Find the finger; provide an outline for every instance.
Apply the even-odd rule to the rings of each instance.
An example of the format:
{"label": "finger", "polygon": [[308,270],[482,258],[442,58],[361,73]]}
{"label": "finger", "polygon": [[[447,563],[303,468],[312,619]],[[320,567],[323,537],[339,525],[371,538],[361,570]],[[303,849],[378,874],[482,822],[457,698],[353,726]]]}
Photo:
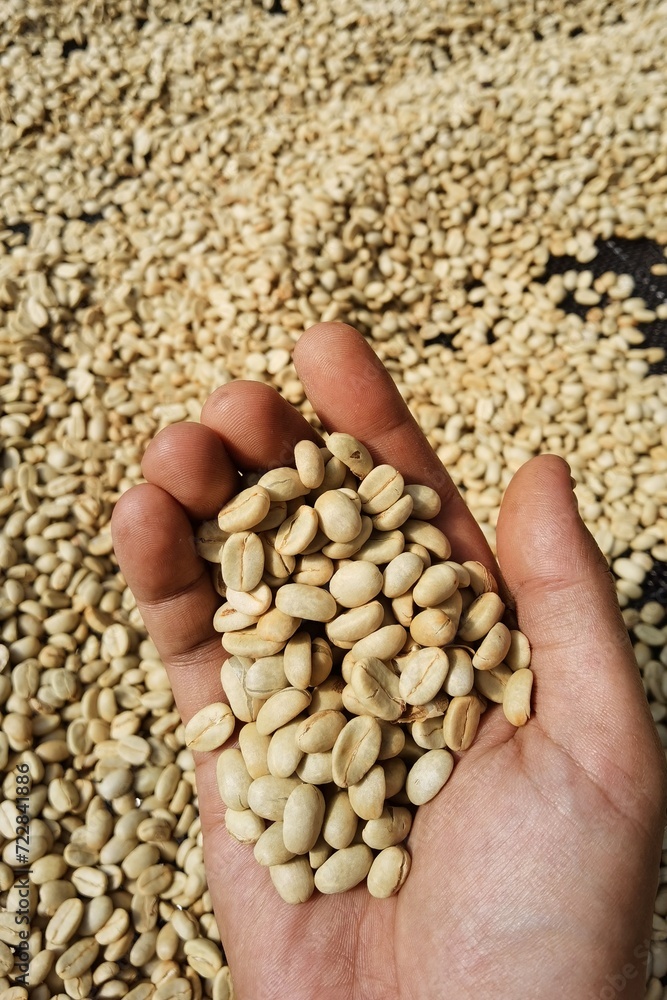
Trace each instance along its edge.
{"label": "finger", "polygon": [[312,327],[302,335],[294,350],[294,362],[309,399],[327,430],[344,430],[360,440],[368,447],[376,462],[393,464],[404,476],[406,482],[428,485],[438,491],[442,501],[442,511],[434,521],[451,540],[453,557],[458,560],[477,559],[492,569],[496,568],[492,554],[481,530],[468,510],[456,487],[433,451],[388,373],[365,339],[352,327],[339,323],[322,323]]}
{"label": "finger", "polygon": [[533,652],[535,723],[572,755],[598,771],[600,781],[608,785],[610,759],[618,762],[618,767],[637,765],[636,774],[646,770],[646,746],[659,750],[653,738],[654,730],[628,634],[617,602],[614,583],[604,557],[579,516],[567,464],[556,456],[541,456],[530,461],[513,477],[502,504],[497,529],[499,561],[505,578],[515,598],[519,625],[529,638]]}
{"label": "finger", "polygon": [[217,434],[236,465],[245,470],[273,468],[293,464],[294,445],[303,438],[322,444],[321,438],[300,413],[271,386],[257,382],[239,380],[220,387],[209,397],[202,410],[201,422]]}
{"label": "finger", "polygon": [[220,637],[213,628],[212,620],[220,600],[212,585],[206,564],[196,553],[191,525],[186,513],[174,498],[154,484],[141,484],[126,492],[116,504],[112,520],[112,531],[114,546],[122,573],[135,597],[144,622],[167,669],[179,712],[186,722],[201,706],[221,698],[220,669],[224,657]]}
{"label": "finger", "polygon": [[149,444],[142,461],[142,473],[147,480],[171,494],[185,509],[192,518],[201,520],[215,517],[223,504],[239,487],[238,472],[229,457],[219,436],[209,428],[193,422],[186,422],[164,428]]}

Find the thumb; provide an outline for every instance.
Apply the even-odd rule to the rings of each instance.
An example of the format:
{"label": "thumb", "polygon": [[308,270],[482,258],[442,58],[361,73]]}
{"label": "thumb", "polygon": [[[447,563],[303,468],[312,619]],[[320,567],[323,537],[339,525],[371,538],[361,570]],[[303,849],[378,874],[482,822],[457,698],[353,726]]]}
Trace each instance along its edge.
{"label": "thumb", "polygon": [[579,516],[567,462],[548,454],[531,460],[514,476],[503,500],[497,527],[497,551],[502,574],[515,601],[519,625],[531,642],[533,653],[535,725],[606,785],[611,777],[610,768],[621,769],[628,775],[644,773],[657,748],[662,757],[629,638],[617,601],[614,582],[605,558]]}

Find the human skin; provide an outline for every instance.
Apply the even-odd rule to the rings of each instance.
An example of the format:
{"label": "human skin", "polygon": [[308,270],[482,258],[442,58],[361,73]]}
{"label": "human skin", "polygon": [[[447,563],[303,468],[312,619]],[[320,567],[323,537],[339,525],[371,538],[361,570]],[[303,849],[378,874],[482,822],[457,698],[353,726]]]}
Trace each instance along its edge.
{"label": "human skin", "polygon": [[[532,647],[533,717],[516,731],[496,706],[485,714],[474,746],[460,755],[449,782],[435,799],[419,809],[407,843],[413,859],[410,877],[396,898],[374,900],[363,885],[338,897],[316,894],[306,903],[292,907],[277,897],[267,870],[255,864],[250,847],[238,844],[227,833],[215,778],[216,753],[195,755],[206,870],[218,924],[239,1000],[509,1000],[642,998],[665,812],[665,759],[648,708],[607,563],[579,517],[567,463],[555,456],[539,456],[518,470],[505,493],[497,526],[497,551],[505,587]],[[219,676],[224,651],[210,621],[220,600],[193,545],[193,522],[212,517],[238,488],[238,471],[290,463],[293,444],[303,437],[320,440],[307,421],[270,386],[238,380],[215,390],[204,406],[200,423],[177,424],[158,433],[142,462],[146,482],[127,491],[116,504],[111,527],[119,563],[168,672],[179,711],[186,722],[204,704],[223,699]],[[343,323],[312,326],[297,342],[293,359],[310,401],[327,430],[343,429],[366,443],[376,463],[391,462],[411,481],[438,489],[444,506],[436,522],[450,538],[455,560],[479,559],[498,572],[483,536],[378,359],[361,335]]]}

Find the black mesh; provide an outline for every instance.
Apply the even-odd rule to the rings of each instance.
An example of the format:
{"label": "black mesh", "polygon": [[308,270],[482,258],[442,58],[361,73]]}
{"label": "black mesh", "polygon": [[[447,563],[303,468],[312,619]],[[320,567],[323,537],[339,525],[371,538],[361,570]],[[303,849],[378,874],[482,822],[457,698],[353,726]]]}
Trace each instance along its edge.
{"label": "black mesh", "polygon": [[[646,239],[633,240],[615,238],[598,242],[598,256],[591,262],[583,264],[568,256],[550,258],[546,268],[545,281],[552,274],[561,274],[569,270],[589,270],[597,277],[608,271],[632,275],[635,283],[633,295],[640,296],[651,310],[667,301],[667,276],[655,276],[649,269],[655,264],[666,264],[667,260],[662,247],[653,241]],[[667,351],[667,320],[657,320],[649,324],[642,324],[640,328],[646,339],[642,347],[661,346]],[[590,307],[576,303],[570,294],[562,304],[562,308],[584,317]],[[667,374],[667,359],[650,366],[652,373]]]}
{"label": "black mesh", "polygon": [[[591,263],[582,264],[572,257],[552,257],[547,265],[545,280],[552,274],[561,274],[571,269],[592,271],[595,277],[609,271],[631,275],[635,283],[633,294],[642,298],[650,309],[667,302],[667,276],[652,275],[650,268],[655,264],[665,264],[667,260],[662,247],[653,241],[646,239],[633,240],[613,238],[598,242],[598,255]],[[646,577],[643,596],[640,600],[630,602],[631,606],[640,607],[649,600],[659,601],[663,605],[667,605],[667,563],[657,561]],[[646,337],[642,346],[661,346],[667,351],[667,321],[657,320],[639,327]],[[579,305],[570,294],[562,304],[562,308],[584,316],[590,307]],[[651,373],[667,374],[667,359],[651,365]]]}

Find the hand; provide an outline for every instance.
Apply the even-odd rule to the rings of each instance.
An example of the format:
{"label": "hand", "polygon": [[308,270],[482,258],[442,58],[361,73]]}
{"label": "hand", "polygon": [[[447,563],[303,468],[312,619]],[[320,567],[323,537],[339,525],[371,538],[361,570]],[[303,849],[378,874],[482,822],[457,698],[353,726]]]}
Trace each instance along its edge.
{"label": "hand", "polygon": [[[606,562],[579,517],[566,463],[553,455],[529,461],[514,477],[504,497],[496,534],[501,573],[533,649],[534,715],[524,729],[514,730],[496,707],[486,713],[472,749],[462,754],[448,783],[436,799],[419,809],[408,842],[413,859],[411,874],[397,898],[374,900],[363,885],[341,896],[314,895],[307,903],[290,907],[275,894],[268,872],[226,832],[215,776],[215,754],[197,754],[197,779],[208,881],[238,1000],[517,1000],[521,998],[642,998],[660,856],[665,802],[665,766]],[[191,521],[213,517],[238,487],[237,471],[289,463],[294,442],[304,437],[320,440],[304,418],[269,386],[239,380],[216,390],[204,406],[201,421],[168,427],[148,446],[142,469],[148,482],[131,489],[117,502],[112,527],[119,563],[169,673],[179,711],[186,722],[203,704],[220,700],[221,644],[210,622],[220,601],[193,546]],[[392,463],[411,481],[435,486],[444,504],[436,522],[450,538],[455,560],[479,559],[498,572],[483,536],[378,359],[359,333],[342,324],[320,324],[306,332],[295,347],[294,361],[309,398],[326,429],[347,431],[367,444],[376,462]]]}

